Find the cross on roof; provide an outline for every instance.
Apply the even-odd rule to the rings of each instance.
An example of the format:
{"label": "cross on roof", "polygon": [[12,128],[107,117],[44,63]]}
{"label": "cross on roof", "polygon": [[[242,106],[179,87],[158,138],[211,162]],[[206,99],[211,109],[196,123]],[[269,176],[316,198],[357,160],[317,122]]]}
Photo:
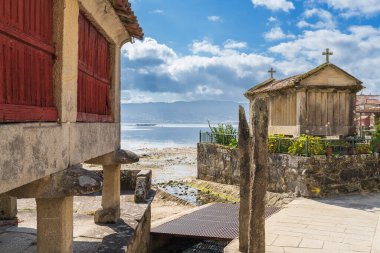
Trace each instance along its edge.
{"label": "cross on roof", "polygon": [[329,48],[326,48],[326,51],[321,54],[326,56],[326,63],[330,63],[329,59],[330,55],[333,55],[333,52],[330,52]]}
{"label": "cross on roof", "polygon": [[271,69],[267,72],[270,73],[270,78],[273,78],[273,74],[277,72],[273,69],[273,67],[271,67]]}

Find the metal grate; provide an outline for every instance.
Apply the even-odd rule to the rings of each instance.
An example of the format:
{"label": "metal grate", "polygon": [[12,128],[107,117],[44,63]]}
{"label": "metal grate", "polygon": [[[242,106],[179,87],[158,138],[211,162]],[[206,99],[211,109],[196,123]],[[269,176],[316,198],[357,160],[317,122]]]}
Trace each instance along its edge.
{"label": "metal grate", "polygon": [[[233,239],[238,237],[239,229],[239,223],[238,219],[239,215],[239,205],[219,203],[216,203],[208,207],[195,211],[194,212],[163,224],[157,227],[152,229],[151,233],[158,234],[165,234],[177,236],[183,236],[196,238],[219,239]],[[280,210],[282,208],[272,207],[266,207],[265,216],[267,218]]]}

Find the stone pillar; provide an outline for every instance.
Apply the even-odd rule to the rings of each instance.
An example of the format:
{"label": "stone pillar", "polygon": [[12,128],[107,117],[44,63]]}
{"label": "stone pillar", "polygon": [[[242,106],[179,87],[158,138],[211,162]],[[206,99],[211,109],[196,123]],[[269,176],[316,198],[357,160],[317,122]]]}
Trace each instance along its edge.
{"label": "stone pillar", "polygon": [[239,218],[240,225],[239,230],[239,249],[241,252],[256,253],[265,253],[265,200],[268,176],[268,152],[267,148],[268,128],[268,112],[266,103],[264,99],[255,99],[251,106],[251,112],[250,129],[245,118],[244,108],[240,107],[239,110],[239,159],[240,172],[244,175],[241,176],[241,198]]}
{"label": "stone pillar", "polygon": [[239,152],[238,150],[239,158],[240,182],[240,198],[239,221],[239,252],[247,252],[248,248],[248,235],[249,207],[250,173],[250,156],[249,147],[251,147],[251,140],[248,125],[246,120],[245,111],[241,105],[239,108],[239,140],[238,144]]}
{"label": "stone pillar", "polygon": [[120,172],[121,164],[117,165],[103,165],[103,177],[102,200],[102,209],[97,210],[95,214],[94,219],[96,223],[115,223],[120,217]]}
{"label": "stone pillar", "polygon": [[16,217],[17,213],[17,198],[2,194],[1,196],[0,194],[0,219],[12,219]]}
{"label": "stone pillar", "polygon": [[253,118],[251,127],[253,131],[250,161],[251,165],[250,182],[250,195],[249,232],[249,238],[248,253],[265,253],[265,201],[268,177],[268,112],[266,103],[264,99],[255,99],[253,106]]}
{"label": "stone pillar", "polygon": [[37,208],[37,253],[69,253],[73,252],[73,196],[68,197],[56,198],[36,198]]}

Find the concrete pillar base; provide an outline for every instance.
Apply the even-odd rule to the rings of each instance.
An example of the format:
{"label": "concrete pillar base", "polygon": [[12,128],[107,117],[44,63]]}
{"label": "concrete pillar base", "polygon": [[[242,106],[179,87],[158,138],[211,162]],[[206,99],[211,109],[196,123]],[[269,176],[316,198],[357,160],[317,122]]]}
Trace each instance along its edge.
{"label": "concrete pillar base", "polygon": [[54,198],[43,198],[36,199],[37,207],[37,253],[73,253],[73,197],[72,197]]}
{"label": "concrete pillar base", "polygon": [[0,195],[0,219],[12,219],[16,217],[17,213],[17,198],[8,196],[6,195]]}
{"label": "concrete pillar base", "polygon": [[102,209],[97,210],[94,217],[94,221],[97,223],[115,223],[120,217],[120,165],[103,165],[103,177],[102,200]]}

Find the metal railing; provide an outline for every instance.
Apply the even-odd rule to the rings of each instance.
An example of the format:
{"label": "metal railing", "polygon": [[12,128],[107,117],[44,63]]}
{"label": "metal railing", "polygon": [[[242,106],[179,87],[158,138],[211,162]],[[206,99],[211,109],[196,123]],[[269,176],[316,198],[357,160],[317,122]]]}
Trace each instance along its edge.
{"label": "metal railing", "polygon": [[[269,136],[268,141],[268,145],[269,153],[290,154],[309,157],[316,155],[344,155],[365,154],[376,153],[378,144],[371,143],[371,139],[366,139],[351,137],[344,139],[332,139],[318,138],[318,139],[311,137],[311,139],[307,138],[293,138]],[[238,140],[238,134],[221,134],[210,132],[205,132],[199,131],[199,143],[211,143],[224,145],[228,146],[232,140]]]}
{"label": "metal railing", "polygon": [[371,140],[365,139],[356,138],[338,139],[322,139],[324,138],[310,140],[307,138],[303,139],[297,138],[286,138],[282,137],[278,138],[270,136],[268,142],[269,153],[279,153],[288,154],[293,152],[296,155],[304,156],[309,157],[315,155],[345,155],[364,154],[368,154],[376,152],[371,145]]}
{"label": "metal railing", "polygon": [[204,132],[200,131],[199,134],[199,142],[202,143],[215,143],[225,145],[229,145],[233,139],[237,140],[238,139],[238,135],[236,134],[220,134],[209,132]]}

